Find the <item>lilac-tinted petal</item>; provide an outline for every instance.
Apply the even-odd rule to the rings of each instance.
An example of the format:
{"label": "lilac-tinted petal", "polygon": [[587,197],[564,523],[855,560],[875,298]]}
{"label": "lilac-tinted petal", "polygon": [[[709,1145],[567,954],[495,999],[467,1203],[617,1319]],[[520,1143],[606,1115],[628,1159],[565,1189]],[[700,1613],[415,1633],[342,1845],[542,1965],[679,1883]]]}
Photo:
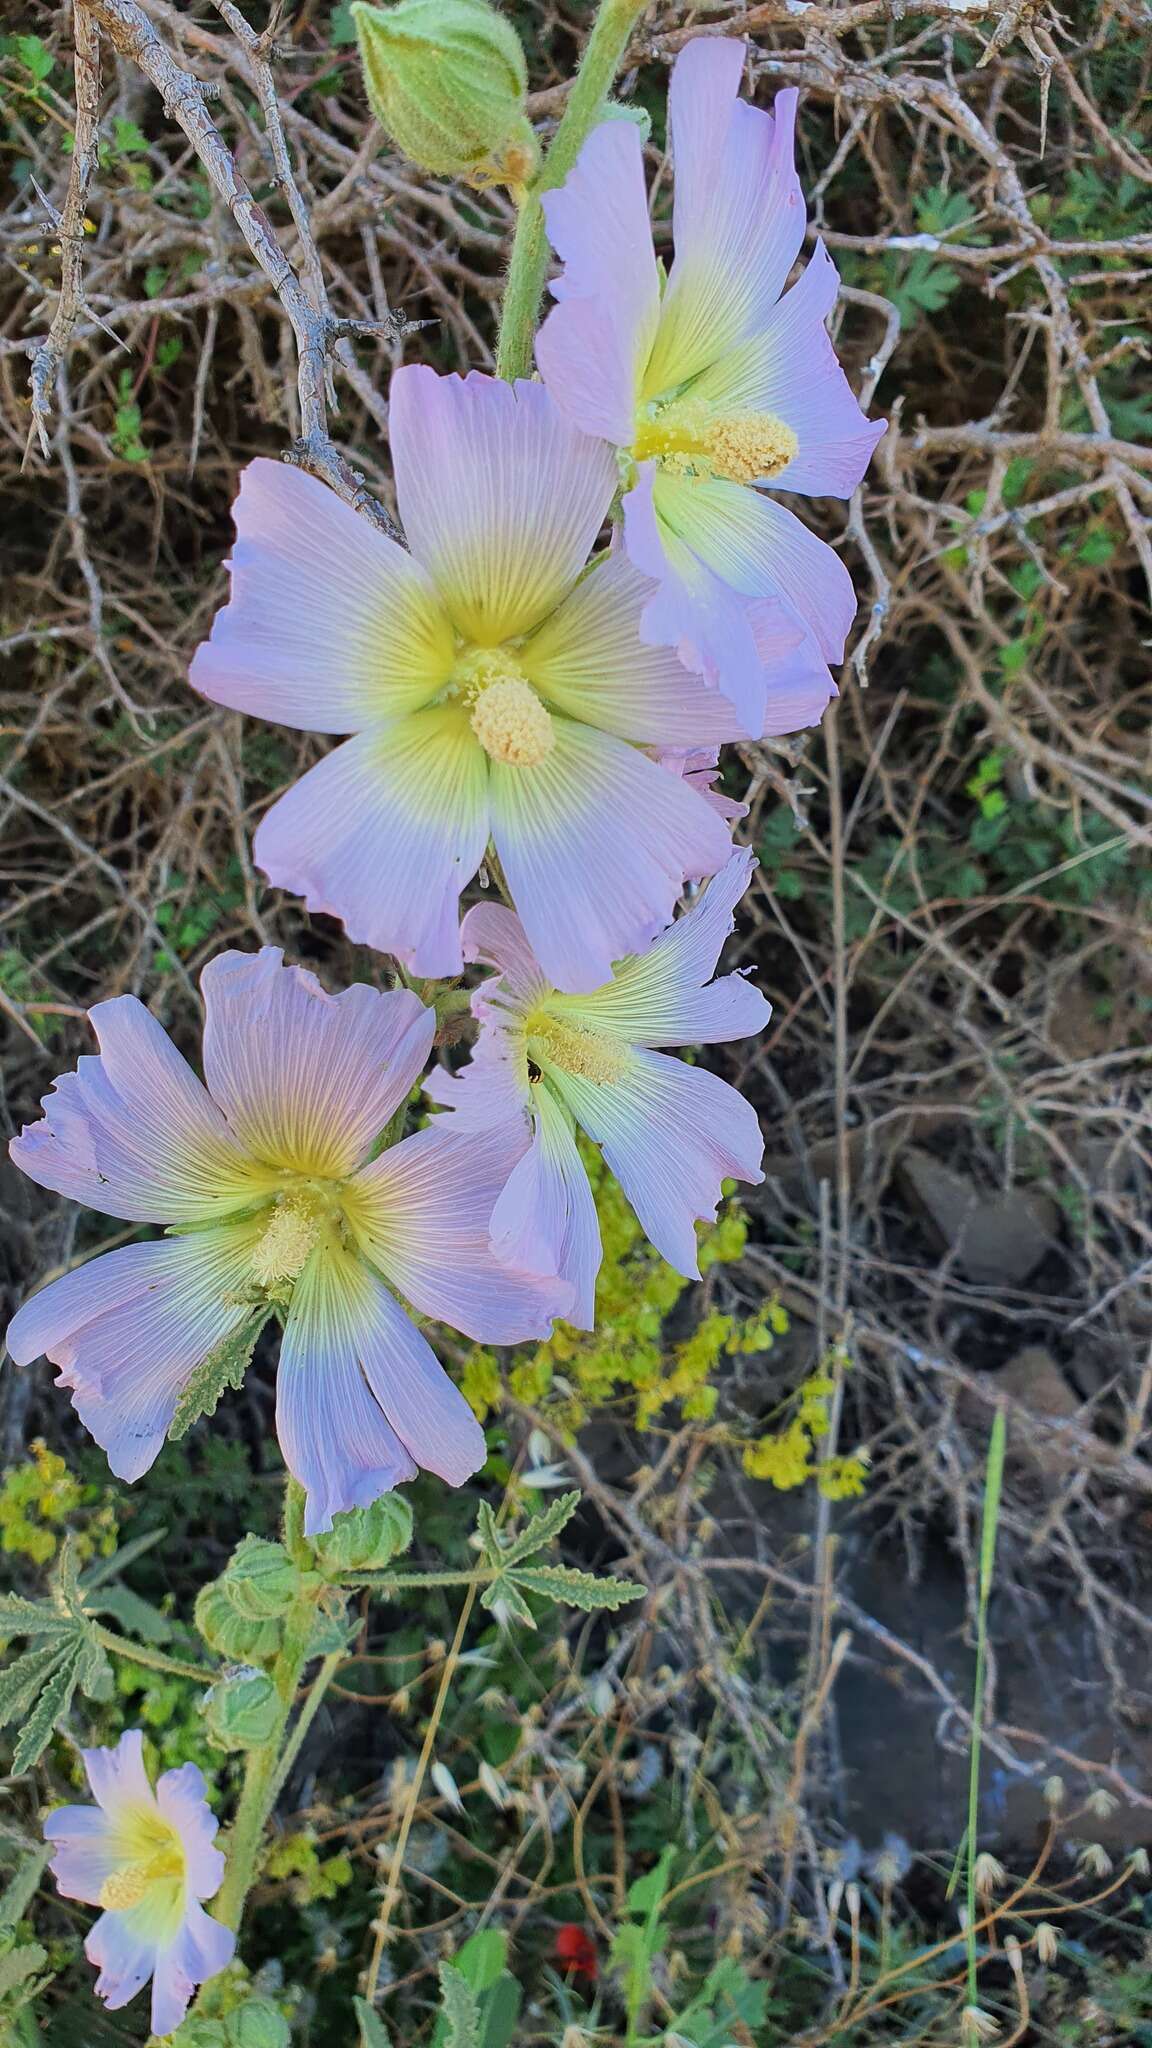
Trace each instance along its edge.
{"label": "lilac-tinted petal", "polygon": [[748,815],[749,805],[730,796],[721,787],[715,787],[720,771],[717,749],[702,749],[683,751],[662,749],[654,756],[662,767],[697,790],[729,825]]}
{"label": "lilac-tinted petal", "polygon": [[487,1455],[484,1434],[466,1401],[435,1355],[426,1339],[384,1286],[371,1275],[373,1292],[370,1340],[365,1350],[364,1367],[371,1390],[415,1463],[453,1485],[460,1485],[482,1467]]}
{"label": "lilac-tinted petal", "polygon": [[43,1823],[44,1836],[55,1845],[49,1866],[56,1886],[62,1896],[92,1904],[97,1904],[103,1884],[116,1866],[117,1858],[109,1816],[102,1810],[88,1806],[65,1806],[50,1814]]}
{"label": "lilac-tinted petal", "polygon": [[566,1284],[513,1273],[497,1265],[488,1236],[492,1211],[524,1149],[523,1125],[501,1119],[491,1126],[439,1116],[429,1126],[387,1151],[358,1175],[353,1187],[359,1199],[349,1210],[349,1220],[367,1257],[413,1308],[482,1342],[509,1343],[548,1336],[554,1315],[567,1315],[572,1297]]}
{"label": "lilac-tinted petal", "polygon": [[551,987],[529,945],[520,920],[513,911],[502,905],[483,903],[471,907],[462,921],[461,938],[465,959],[470,962],[479,961],[496,969],[501,977],[503,994],[518,1006],[527,1007],[547,994]]}
{"label": "lilac-tinted petal", "polygon": [[688,1277],[699,1277],[694,1222],[714,1220],[725,1177],[760,1183],[763,1141],[755,1111],[732,1087],[707,1070],[654,1052],[634,1051],[627,1072],[615,1085],[605,1086],[565,1073],[556,1075],[557,1085],[580,1124],[598,1144],[653,1245],[671,1266]]}
{"label": "lilac-tinted petal", "polygon": [[608,980],[614,959],[642,950],[670,919],[686,876],[713,873],[727,858],[731,842],[720,818],[695,791],[666,774],[656,763],[615,737],[556,718],[556,745],[538,766],[522,769],[493,764],[491,783],[492,834],[509,889],[533,951],[555,986],[574,991],[594,989]]}
{"label": "lilac-tinted petal", "polygon": [[574,1297],[564,1319],[579,1328],[592,1329],[595,1321],[595,1284],[602,1253],[596,1205],[566,1111],[543,1079],[532,1086],[535,1128],[532,1143],[512,1172],[493,1211],[490,1225],[492,1248],[498,1260],[514,1269],[561,1277],[571,1285]]}
{"label": "lilac-tinted petal", "polygon": [[839,291],[838,274],[823,244],[819,243],[797,283],[784,295],[762,331],[719,360],[693,386],[692,399],[721,413],[745,410],[773,414],[793,430],[799,446],[795,458],[772,478],[772,488],[847,498],[857,486],[886,427],[885,420],[869,421],[863,414],[837,358],[825,325]]}
{"label": "lilac-tinted petal", "polygon": [[155,1795],[158,1811],[178,1831],[185,1856],[187,1889],[195,1899],[213,1898],[224,1878],[225,1856],[214,1844],[218,1828],[217,1819],[207,1801],[204,1776],[195,1764],[186,1763],[161,1773],[157,1781]]}
{"label": "lilac-tinted petal", "polygon": [[51,1341],[47,1355],[61,1368],[58,1384],[73,1388],[73,1405],[85,1427],[104,1450],[115,1476],[130,1481],[139,1478],[159,1454],[183,1387],[196,1366],[242,1322],[248,1312],[237,1296],[250,1277],[252,1251],[260,1225],[249,1223],[221,1227],[137,1249],[154,1255],[147,1288]]}
{"label": "lilac-tinted petal", "polygon": [[825,663],[842,660],[845,640],[855,618],[856,600],[851,578],[839,557],[789,510],[759,490],[720,479],[692,479],[660,473],[653,485],[653,504],[664,535],[674,534],[725,584],[748,599],[772,599],[808,626]]}
{"label": "lilac-tinted petal", "polygon": [[139,1928],[134,1913],[119,1911],[106,1911],[95,1921],[84,1943],[85,1956],[99,1971],[95,1987],[96,1994],[109,2010],[118,2010],[130,2002],[152,1975],[156,1959],[156,1942],[151,1934]]}
{"label": "lilac-tinted petal", "polygon": [[686,45],[673,68],[669,104],[675,175],[674,230],[675,255],[645,382],[645,395],[655,397],[674,390],[762,325],[780,294],[804,237],[805,206],[793,159],[796,90],[779,91],[772,114],[737,100],[745,52],[744,42],[703,37]]}
{"label": "lilac-tinted petal", "polygon": [[547,616],[578,577],[616,489],[616,466],[610,448],[586,436],[561,415],[542,386],[526,381],[511,384],[479,374],[439,376],[428,366],[409,365],[394,373],[390,394],[391,445],[399,505],[413,555],[432,578],[458,631],[483,645],[494,645],[530,630]]}
{"label": "lilac-tinted petal", "polygon": [[143,1731],[131,1729],[124,1731],[115,1747],[84,1748],[80,1751],[90,1788],[97,1803],[115,1824],[125,1808],[154,1805],[154,1792],[144,1764]]}
{"label": "lilac-tinted petal", "polygon": [[9,1150],[16,1165],[41,1185],[102,1212],[135,1221],[187,1222],[225,1213],[251,1201],[256,1187],[252,1166],[221,1113],[155,1019],[135,997],[125,995],[96,1005],[89,1014],[100,1044],[100,1056],[82,1056],[74,1073],[62,1075],[43,1101],[44,1117],[12,1140]]}
{"label": "lilac-tinted petal", "polygon": [[305,1531],[311,1536],[330,1529],[333,1514],[368,1505],[417,1473],[415,1464],[385,1416],[365,1376],[381,1288],[360,1261],[335,1245],[326,1245],[313,1255],[296,1285],[282,1343],[277,1378],[276,1427],[286,1465],[307,1491]]}
{"label": "lilac-tinted petal", "polygon": [[203,1054],[207,1086],[249,1151],[263,1162],[310,1174],[340,1178],[359,1164],[425,1067],[435,1027],[435,1014],[408,991],[382,992],[360,983],[331,996],[309,971],[285,965],[279,948],[264,948],[255,955],[229,951],[208,962],[200,980],[206,1008]]}
{"label": "lilac-tinted petal", "polygon": [[325,758],[267,812],[254,838],[255,858],[275,885],[304,896],[310,910],[339,916],[353,940],[398,957],[419,976],[446,977],[461,972],[458,920],[459,895],[479,866],[489,834],[486,757],[472,733],[463,707],[448,704],[355,737]]}
{"label": "lilac-tinted petal", "polygon": [[227,1967],[235,1953],[236,1935],[208,1915],[195,1901],[188,1902],[180,1930],[173,1942],[157,1951],[154,1966],[150,2020],[153,2035],[165,2037],[181,2025],[196,1988]]}
{"label": "lilac-tinted petal", "polygon": [[661,1046],[702,1044],[737,1039],[763,1030],[771,1015],[771,1004],[739,973],[709,983],[725,940],[734,927],[734,907],[746,890],[755,863],[750,850],[741,849],[703,890],[695,905],[662,934],[643,955],[618,963],[611,983],[587,996],[552,998],[555,1013],[638,1045]]}
{"label": "lilac-tinted petal", "polygon": [[634,122],[621,119],[602,124],[589,136],[563,188],[544,194],[543,206],[551,242],[566,267],[551,287],[557,302],[537,335],[536,356],[542,377],[557,405],[587,433],[627,448],[632,442],[639,381],[656,330],[660,301],[659,280],[649,223],[641,136]]}
{"label": "lilac-tinted petal", "polygon": [[652,583],[619,552],[602,558],[519,654],[520,666],[546,699],[567,716],[627,740],[671,746],[713,745],[748,735],[728,700],[688,672],[671,647],[642,642],[639,629],[644,608],[654,593]]}
{"label": "lilac-tinted petal", "polygon": [[310,731],[346,734],[420,707],[446,683],[454,659],[451,626],[427,576],[405,551],[341,501],[330,489],[300,469],[259,457],[244,470],[234,511],[236,540],[231,559],[231,595],[193,659],[189,680],[204,697],[251,715]]}
{"label": "lilac-tinted petal", "polygon": [[85,1325],[163,1284],[168,1271],[167,1246],[150,1243],[126,1245],[78,1266],[32,1295],[17,1312],[5,1335],[6,1348],[17,1365],[28,1365],[41,1355],[52,1357],[56,1349]]}

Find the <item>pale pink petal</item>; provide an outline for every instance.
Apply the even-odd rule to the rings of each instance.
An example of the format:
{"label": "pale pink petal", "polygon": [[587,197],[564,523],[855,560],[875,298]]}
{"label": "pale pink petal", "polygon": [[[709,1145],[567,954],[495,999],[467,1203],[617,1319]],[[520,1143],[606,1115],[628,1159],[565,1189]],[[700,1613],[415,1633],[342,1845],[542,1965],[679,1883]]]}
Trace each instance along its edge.
{"label": "pale pink petal", "polygon": [[84,1942],[84,1954],[98,1970],[95,1991],[109,2011],[118,2010],[130,2002],[153,1974],[157,1952],[154,1931],[138,1927],[136,1914],[122,1911],[106,1911],[95,1921]]}
{"label": "pale pink petal", "polygon": [[385,1152],[357,1176],[354,1186],[361,1198],[349,1217],[364,1254],[414,1309],[485,1343],[513,1343],[549,1335],[553,1316],[568,1314],[572,1293],[565,1283],[505,1271],[493,1258],[489,1236],[492,1211],[524,1149],[522,1126],[501,1120],[491,1127],[439,1116],[429,1126]]}
{"label": "pale pink petal", "polygon": [[80,1753],[90,1788],[99,1807],[115,1822],[124,1806],[154,1803],[154,1792],[144,1764],[143,1733],[140,1729],[124,1730],[116,1746],[81,1748]]}
{"label": "pale pink petal", "polygon": [[195,1764],[189,1762],[162,1772],[157,1781],[154,1797],[160,1814],[177,1829],[185,1855],[187,1889],[195,1899],[211,1899],[220,1888],[225,1872],[225,1856],[215,1845],[219,1823],[207,1800],[207,1788],[202,1772]]}
{"label": "pale pink petal", "polygon": [[54,1847],[49,1866],[57,1889],[62,1896],[91,1904],[99,1903],[100,1890],[119,1862],[111,1821],[98,1807],[72,1805],[62,1807],[49,1814],[42,1825],[45,1837]]}
{"label": "pale pink petal", "polygon": [[50,1356],[84,1327],[107,1313],[167,1284],[170,1246],[154,1243],[131,1244],[88,1260],[32,1294],[17,1312],[5,1334],[5,1345],[16,1365],[28,1365],[42,1355]]}
{"label": "pale pink petal", "polygon": [[738,100],[746,45],[741,41],[701,37],[686,45],[673,68],[669,105],[675,176],[673,224],[675,255],[644,387],[649,398],[673,391],[762,325],[782,290],[804,237],[806,208],[793,161],[796,90],[779,91],[772,114]]}
{"label": "pale pink petal", "polygon": [[654,756],[662,767],[697,790],[730,826],[748,815],[749,805],[730,796],[721,786],[716,786],[720,772],[717,749],[702,749],[687,751],[661,749]]}
{"label": "pale pink petal", "polygon": [[74,1073],[62,1075],[43,1101],[44,1119],[25,1128],[9,1147],[14,1162],[37,1183],[94,1209],[129,1220],[171,1223],[198,1221],[250,1203],[256,1183],[249,1159],[219,1110],[155,1019],[134,996],[122,996],[96,1005],[89,1014],[101,1047],[100,1056],[82,1056]]}
{"label": "pale pink petal", "polygon": [[189,680],[206,698],[261,718],[316,732],[347,733],[420,707],[446,682],[454,660],[451,628],[429,580],[408,553],[340,500],[329,488],[299,469],[259,457],[243,471],[234,513],[237,535],[231,559],[231,595],[193,659]]}
{"label": "pale pink petal", "polygon": [[687,1277],[699,1277],[695,1222],[714,1220],[726,1177],[760,1183],[763,1141],[755,1111],[734,1089],[707,1070],[655,1052],[634,1051],[625,1077],[609,1088],[566,1073],[555,1075],[557,1086],[585,1131],[597,1142],[649,1238],[668,1263]]}
{"label": "pale pink petal", "polygon": [[164,2038],[181,2025],[196,1988],[226,1968],[235,1953],[236,1935],[205,1913],[200,1905],[189,1900],[180,1929],[174,1941],[156,1952],[150,2018],[153,2035]]}
{"label": "pale pink petal", "polygon": [[478,961],[499,970],[505,995],[519,1006],[528,1007],[549,992],[551,987],[528,943],[520,920],[513,911],[500,904],[482,903],[471,907],[462,921],[461,937],[465,960]]}
{"label": "pale pink petal", "polygon": [[551,242],[566,267],[550,287],[558,303],[545,320],[536,340],[536,356],[542,377],[557,405],[584,431],[626,448],[632,442],[639,383],[659,318],[660,288],[648,216],[641,135],[633,121],[619,118],[597,127],[584,144],[576,165],[561,189],[544,194],[542,202]]}
{"label": "pale pink petal", "polygon": [[383,992],[360,983],[331,996],[309,971],[284,965],[281,949],[267,947],[254,954],[229,951],[210,960],[200,979],[206,1010],[203,1055],[208,1088],[249,1151],[262,1162],[322,1176],[342,1177],[358,1165],[424,1070],[435,1029],[435,1014],[407,990]]}
{"label": "pale pink petal", "polygon": [[418,976],[450,977],[462,971],[458,924],[459,894],[478,869],[489,836],[486,759],[460,706],[445,705],[355,737],[324,759],[266,813],[254,839],[255,858],[275,885],[302,895],[311,911],[339,916],[353,940],[398,957]]}
{"label": "pale pink petal", "polygon": [[571,1285],[573,1301],[564,1319],[578,1328],[593,1329],[595,1318],[595,1285],[602,1254],[597,1210],[587,1174],[578,1152],[568,1115],[543,1079],[532,1086],[535,1130],[531,1145],[514,1168],[492,1213],[491,1242],[496,1257],[510,1268],[545,1275],[557,1275]]}
{"label": "pale pink petal", "polygon": [[458,631],[470,640],[493,646],[530,630],[547,616],[579,576],[614,495],[617,479],[612,450],[582,433],[559,412],[542,385],[524,381],[511,384],[476,373],[441,376],[425,365],[408,365],[394,373],[390,394],[391,444],[399,506],[414,558],[430,574]]}
{"label": "pale pink petal", "polygon": [[615,737],[556,718],[556,745],[538,766],[513,769],[494,762],[491,777],[492,834],[511,896],[536,957],[556,987],[576,991],[598,988],[610,977],[613,960],[642,949],[670,919],[686,876],[713,873],[727,859],[731,841],[721,819],[697,792],[666,774],[655,762]]}

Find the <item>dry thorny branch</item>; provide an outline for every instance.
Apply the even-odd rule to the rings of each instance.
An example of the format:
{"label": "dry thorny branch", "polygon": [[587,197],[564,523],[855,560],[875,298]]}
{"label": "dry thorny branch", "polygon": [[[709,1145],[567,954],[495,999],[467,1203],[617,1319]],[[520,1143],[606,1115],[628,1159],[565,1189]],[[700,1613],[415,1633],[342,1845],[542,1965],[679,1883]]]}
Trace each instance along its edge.
{"label": "dry thorny branch", "polygon": [[[831,1350],[852,1361],[836,1405],[840,1432],[872,1459],[867,1500],[833,1512],[743,1478],[724,1425],[561,1449],[627,1557],[649,1582],[682,1662],[684,1699],[702,1685],[760,1763],[790,1891],[797,1855],[812,1876],[821,1814],[876,1824],[851,1775],[867,1767],[864,1676],[893,1688],[906,1721],[963,1750],[971,1707],[958,1627],[974,1597],[976,1513],[991,1402],[1008,1400],[1012,1447],[1000,1605],[987,1745],[1012,1786],[1036,1784],[1054,1764],[1135,1798],[1147,1716],[1152,1250],[1147,1062],[1148,688],[1152,465],[1141,387],[1152,245],[1152,158],[1137,118],[1152,61],[1147,9],[1131,0],[1069,10],[988,0],[678,7],[655,1],[630,52],[622,89],[641,97],[692,32],[747,32],[754,87],[802,86],[803,173],[814,220],[845,274],[839,342],[865,395],[892,419],[872,475],[847,511],[819,508],[863,591],[855,650],[823,740],[742,749],[760,874],[738,947],[776,1002],[774,1026],[739,1074],[761,1109],[771,1157],[746,1262],[708,1287],[749,1307],[778,1292],[793,1330],[767,1361],[736,1362],[724,1412],[760,1421]],[[387,526],[387,380],[404,349],[449,367],[492,360],[492,310],[512,221],[509,201],[420,177],[368,126],[350,54],[316,0],[253,27],[231,0],[189,11],[163,0],[79,0],[69,39],[44,7],[39,25],[58,62],[35,96],[6,95],[10,138],[0,379],[8,531],[3,606],[6,867],[0,993],[12,1032],[13,1120],[83,1044],[86,1002],[131,987],[186,1024],[201,959],[223,944],[280,941],[340,980],[373,972],[336,929],[265,893],[247,852],[253,821],[314,745],[204,708],[186,690],[185,665],[219,598],[233,477],[252,452],[284,452]],[[537,5],[534,115],[551,123],[563,100],[551,57],[581,23]],[[771,1600],[753,1684],[732,1657],[749,1617]],[[13,1239],[16,1282],[46,1262],[30,1255],[36,1219],[21,1214]],[[798,1723],[782,1713],[793,1640],[806,1655]],[[917,1579],[932,1587],[939,1626],[916,1619]],[[804,1728],[799,1776],[780,1722]]]}

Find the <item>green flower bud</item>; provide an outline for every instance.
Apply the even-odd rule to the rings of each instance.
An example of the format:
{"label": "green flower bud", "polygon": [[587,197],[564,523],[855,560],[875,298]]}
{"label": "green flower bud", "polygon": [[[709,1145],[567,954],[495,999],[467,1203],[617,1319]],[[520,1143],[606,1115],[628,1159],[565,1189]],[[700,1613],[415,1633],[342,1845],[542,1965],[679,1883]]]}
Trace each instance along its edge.
{"label": "green flower bud", "polygon": [[205,1585],[198,1594],[195,1605],[195,1623],[202,1637],[218,1655],[241,1662],[258,1663],[270,1661],[279,1649],[281,1633],[279,1622],[275,1620],[251,1621],[238,1613],[222,1581],[218,1580]]}
{"label": "green flower bud", "polygon": [[216,1747],[227,1750],[259,1747],[274,1735],[280,1715],[280,1702],[273,1682],[267,1673],[243,1665],[226,1670],[221,1679],[209,1689],[201,1705],[209,1738]]}
{"label": "green flower bud", "polygon": [[406,0],[385,9],[356,0],[352,7],[369,101],[378,120],[400,150],[423,169],[472,181],[524,186],[534,173],[540,152],[526,114],[527,71],[523,50],[513,26],[486,0]]}
{"label": "green flower bud", "polygon": [[171,2037],[170,2048],[229,2048],[229,2037],[222,2022],[197,2016],[187,2018]]}
{"label": "green flower bud", "polygon": [[221,1583],[232,1605],[240,1615],[249,1620],[263,1621],[283,1616],[291,1605],[299,1588],[299,1573],[282,1545],[247,1534],[230,1560]]}
{"label": "green flower bud", "polygon": [[411,1506],[404,1496],[391,1491],[368,1507],[339,1513],[334,1516],[332,1529],[312,1541],[320,1568],[335,1577],[359,1570],[383,1568],[409,1547],[414,1532]]}
{"label": "green flower bud", "polygon": [[247,2002],[229,2017],[227,2035],[229,2048],[290,2048],[291,2033],[288,2023],[274,2005],[264,1999],[255,1999]]}
{"label": "green flower bud", "polygon": [[640,130],[642,142],[647,143],[651,136],[652,124],[651,115],[644,107],[631,103],[625,103],[607,99],[600,109],[599,120],[603,122],[624,120],[630,122]]}

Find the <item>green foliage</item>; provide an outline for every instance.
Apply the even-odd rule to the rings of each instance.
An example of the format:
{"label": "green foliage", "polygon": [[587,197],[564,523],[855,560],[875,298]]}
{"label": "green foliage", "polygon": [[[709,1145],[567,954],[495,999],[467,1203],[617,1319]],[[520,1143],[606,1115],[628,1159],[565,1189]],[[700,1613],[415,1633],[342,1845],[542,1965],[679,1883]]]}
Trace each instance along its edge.
{"label": "green foliage", "polygon": [[200,1418],[213,1415],[225,1390],[239,1390],[251,1361],[256,1342],[270,1314],[266,1307],[258,1307],[251,1312],[236,1331],[221,1341],[194,1370],[182,1388],[168,1433],[170,1440],[179,1441]]}
{"label": "green foliage", "polygon": [[[743,1448],[743,1466],[748,1476],[769,1481],[781,1492],[801,1486],[813,1476],[823,1497],[836,1500],[858,1496],[864,1492],[867,1467],[860,1455],[824,1455],[821,1448],[830,1428],[830,1405],[836,1382],[825,1369],[808,1376],[790,1399],[788,1420],[778,1429],[764,1434]],[[845,1370],[851,1360],[842,1352],[838,1360]]]}
{"label": "green foliage", "polygon": [[0,1725],[20,1724],[14,1748],[11,1770],[18,1776],[33,1767],[45,1750],[56,1726],[64,1718],[78,1689],[93,1700],[108,1700],[114,1687],[111,1666],[84,1605],[73,1542],[67,1537],[61,1550],[50,1602],[31,1601],[14,1594],[0,1595],[0,1629],[7,1635],[24,1636],[32,1647],[7,1665],[0,1677]]}
{"label": "green foliage", "polygon": [[143,463],[149,460],[148,451],[141,437],[143,415],[135,394],[133,371],[126,369],[120,372],[117,385],[118,397],[113,430],[109,438],[114,451],[124,460],[131,463]]}
{"label": "green foliage", "polygon": [[354,1872],[350,1857],[343,1851],[324,1856],[313,1833],[302,1830],[283,1836],[275,1841],[265,1860],[264,1873],[269,1880],[288,1881],[294,1902],[302,1908],[333,1900],[352,1883]]}
{"label": "green foliage", "polygon": [[482,1559],[499,1575],[481,1593],[481,1606],[533,1629],[537,1623],[527,1597],[531,1593],[547,1602],[558,1603],[588,1611],[614,1609],[644,1594],[643,1585],[560,1566],[542,1566],[532,1562],[536,1555],[563,1530],[580,1504],[579,1492],[561,1494],[543,1510],[531,1517],[519,1534],[505,1540],[487,1503],[479,1504],[478,1529]]}
{"label": "green foliage", "polygon": [[30,1443],[27,1460],[8,1469],[0,1480],[0,1546],[6,1553],[23,1555],[38,1565],[52,1561],[63,1537],[72,1530],[77,1559],[82,1563],[94,1556],[112,1556],[117,1545],[117,1522],[109,1490],[81,1484],[58,1454],[49,1450],[41,1438]]}

